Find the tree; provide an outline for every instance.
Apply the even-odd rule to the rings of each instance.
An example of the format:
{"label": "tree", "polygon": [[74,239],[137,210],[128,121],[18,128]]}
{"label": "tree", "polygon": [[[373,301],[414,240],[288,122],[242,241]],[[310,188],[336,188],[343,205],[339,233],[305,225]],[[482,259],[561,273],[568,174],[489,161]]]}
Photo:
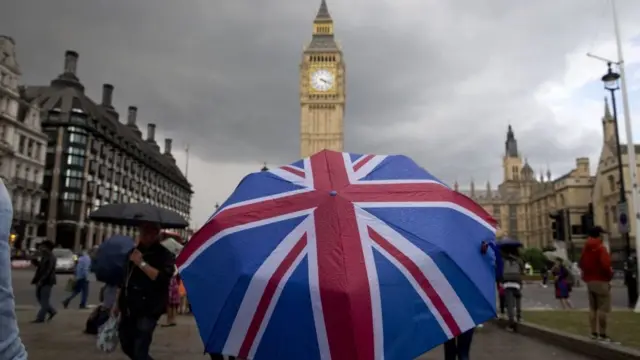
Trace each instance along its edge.
{"label": "tree", "polygon": [[537,248],[527,248],[522,251],[522,257],[524,261],[530,264],[535,271],[540,271],[545,265],[548,260],[541,249]]}

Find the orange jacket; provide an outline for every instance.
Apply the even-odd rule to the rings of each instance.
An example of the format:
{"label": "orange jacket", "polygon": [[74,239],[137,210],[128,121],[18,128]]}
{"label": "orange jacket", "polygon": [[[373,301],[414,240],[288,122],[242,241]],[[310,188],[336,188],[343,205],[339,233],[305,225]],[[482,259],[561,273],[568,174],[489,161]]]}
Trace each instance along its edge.
{"label": "orange jacket", "polygon": [[585,282],[594,281],[599,281],[610,282],[613,276],[613,269],[612,271],[610,256],[606,248],[602,243],[601,239],[597,238],[588,238],[583,249],[579,265],[582,272],[582,278]]}

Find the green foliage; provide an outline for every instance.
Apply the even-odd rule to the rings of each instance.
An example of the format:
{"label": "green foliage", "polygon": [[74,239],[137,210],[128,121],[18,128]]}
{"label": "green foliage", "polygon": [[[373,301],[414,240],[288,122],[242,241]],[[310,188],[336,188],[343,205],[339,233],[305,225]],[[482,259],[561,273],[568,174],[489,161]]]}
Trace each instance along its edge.
{"label": "green foliage", "polygon": [[542,250],[538,248],[526,248],[521,251],[521,255],[523,260],[528,263],[533,267],[534,271],[539,272],[544,266],[547,261],[548,261]]}

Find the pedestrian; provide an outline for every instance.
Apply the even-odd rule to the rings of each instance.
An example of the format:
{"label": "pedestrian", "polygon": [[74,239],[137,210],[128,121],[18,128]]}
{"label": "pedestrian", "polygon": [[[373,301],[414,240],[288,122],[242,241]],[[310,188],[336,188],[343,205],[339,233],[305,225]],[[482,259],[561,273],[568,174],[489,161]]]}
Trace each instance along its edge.
{"label": "pedestrian", "polygon": [[117,305],[112,308],[112,316],[120,316],[119,329],[119,337],[122,350],[131,360],[150,360],[149,351],[155,329],[159,319],[166,310],[169,291],[169,284],[175,268],[175,256],[160,243],[160,226],[153,223],[143,223],[140,227],[136,248],[132,250],[125,265],[125,275],[117,295]]}
{"label": "pedestrian", "polygon": [[572,278],[573,276],[571,272],[564,264],[564,260],[560,258],[556,258],[556,264],[552,271],[555,277],[554,287],[555,291],[555,296],[557,300],[559,300],[562,309],[572,309],[573,306],[570,300],[570,295],[572,291],[573,282]]}
{"label": "pedestrian", "polygon": [[186,289],[184,283],[181,279],[182,278],[178,277],[179,283],[179,287],[180,303],[178,313],[181,314],[187,314],[189,311],[188,301],[186,293]]}
{"label": "pedestrian", "polygon": [[87,309],[87,302],[89,291],[89,279],[91,264],[91,259],[86,250],[83,250],[80,257],[78,259],[75,271],[73,290],[69,297],[62,302],[64,309],[68,308],[70,302],[79,294],[81,294],[81,300],[79,306],[80,309]]}
{"label": "pedestrian", "polygon": [[176,326],[176,317],[178,309],[180,305],[179,282],[179,275],[176,270],[174,275],[171,279],[169,287],[168,303],[166,315],[166,323],[161,326],[163,327],[172,327]]}
{"label": "pedestrian", "polygon": [[499,302],[499,306],[500,316],[503,317],[505,316],[505,310],[506,306],[505,299],[505,290],[501,283],[496,284],[498,288]]}
{"label": "pedestrian", "polygon": [[[471,328],[455,337],[449,340],[444,343],[444,360],[470,360],[470,352],[475,328]],[[493,263],[495,270],[496,281],[499,282],[503,272],[503,260],[501,255],[494,242],[483,242],[480,249],[482,254],[487,254],[491,248],[491,254],[494,256]],[[222,358],[214,359],[212,356],[212,360],[219,360]]]}
{"label": "pedestrian", "polygon": [[606,342],[611,342],[611,338],[607,335],[607,318],[608,314],[611,310],[611,287],[610,282],[613,277],[613,270],[611,266],[611,261],[609,253],[603,243],[601,236],[607,232],[598,225],[588,231],[588,238],[584,246],[579,264],[582,272],[582,278],[587,287],[589,304],[589,318],[591,334],[591,338]]}
{"label": "pedestrian", "polygon": [[542,280],[541,285],[543,288],[547,288],[549,273],[549,271],[546,262],[542,265],[540,272]]}
{"label": "pedestrian", "polygon": [[47,239],[39,244],[40,256],[40,260],[35,260],[37,267],[32,282],[32,284],[36,286],[36,297],[40,306],[40,310],[37,314],[36,319],[31,322],[36,323],[41,323],[45,322],[45,317],[48,315],[47,321],[50,321],[58,312],[51,306],[50,301],[52,290],[56,283],[56,275],[55,271],[56,265],[56,258],[52,251],[54,250],[55,244]]}
{"label": "pedestrian", "polygon": [[14,295],[12,285],[11,254],[9,241],[12,223],[13,211],[11,199],[2,179],[0,179],[0,310],[0,359],[13,360],[27,360],[27,353],[19,335],[19,332],[15,309]]}
{"label": "pedestrian", "polygon": [[524,272],[524,263],[519,254],[519,249],[516,247],[507,247],[503,249],[503,264],[502,283],[505,293],[505,301],[508,319],[508,329],[512,331],[517,331],[517,323],[521,321],[522,280]]}

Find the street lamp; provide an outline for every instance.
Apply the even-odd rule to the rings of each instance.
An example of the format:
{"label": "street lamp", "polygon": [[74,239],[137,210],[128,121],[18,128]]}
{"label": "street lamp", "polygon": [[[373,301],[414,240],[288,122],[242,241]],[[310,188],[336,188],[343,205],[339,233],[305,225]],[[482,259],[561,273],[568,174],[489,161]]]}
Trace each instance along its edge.
{"label": "street lamp", "polygon": [[267,164],[265,161],[263,168],[262,166],[261,172],[269,171],[269,167],[268,169]]}
{"label": "street lamp", "polygon": [[[620,75],[612,70],[612,63],[608,61],[608,72],[600,78],[604,84],[604,88],[610,92],[613,111],[613,120],[615,128],[615,136],[617,153],[619,180],[619,208],[618,221],[620,230],[625,246],[625,257],[627,262],[631,259],[631,249],[628,225],[628,218],[626,208],[626,193],[620,141],[618,123],[616,99],[615,92],[620,89],[619,83]],[[637,281],[626,281],[628,293],[629,307],[633,307],[638,297]],[[625,279],[629,279],[631,274],[627,274],[629,267],[625,265]]]}

